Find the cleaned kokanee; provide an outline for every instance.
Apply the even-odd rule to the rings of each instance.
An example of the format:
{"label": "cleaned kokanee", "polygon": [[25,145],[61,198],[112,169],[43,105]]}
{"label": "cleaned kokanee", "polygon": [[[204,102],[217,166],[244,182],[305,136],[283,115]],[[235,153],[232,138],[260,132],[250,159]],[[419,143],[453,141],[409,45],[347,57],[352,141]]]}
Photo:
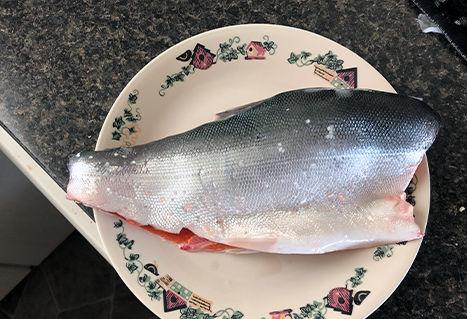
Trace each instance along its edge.
{"label": "cleaned kokanee", "polygon": [[[70,176],[67,198],[104,211],[115,213],[140,225],[149,225],[160,231],[178,234],[183,229],[188,229],[203,240],[247,249],[277,253],[295,253],[312,254],[405,241],[423,236],[413,217],[413,207],[403,200],[403,194],[426,151],[434,141],[440,126],[439,116],[424,103],[416,99],[395,94],[366,90],[303,89],[282,93],[240,111],[229,118],[205,124],[187,132],[135,147],[83,153],[72,156],[69,163]],[[195,239],[192,248],[182,243],[186,250],[197,250]]]}

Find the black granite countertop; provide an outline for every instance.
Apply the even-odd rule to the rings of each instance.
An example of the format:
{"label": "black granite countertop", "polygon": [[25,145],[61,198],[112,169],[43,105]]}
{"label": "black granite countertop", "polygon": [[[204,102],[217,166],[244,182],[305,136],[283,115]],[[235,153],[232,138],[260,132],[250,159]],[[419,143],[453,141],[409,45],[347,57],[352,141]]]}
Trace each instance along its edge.
{"label": "black granite countertop", "polygon": [[45,1],[1,0],[0,5],[0,125],[7,129],[64,189],[68,179],[67,162],[70,154],[94,148],[103,121],[118,94],[137,72],[156,56],[176,43],[202,32],[225,26],[249,23],[265,23],[285,25],[311,31],[338,42],[362,57],[381,73],[399,93],[421,97],[441,115],[443,126],[435,143],[428,152],[432,191],[430,214],[425,238],[416,259],[407,276],[391,297],[370,318],[467,318],[467,211],[460,208],[467,205],[467,154],[465,137],[467,132],[467,64],[441,34],[422,34],[416,19],[420,11],[411,1],[396,0],[388,1],[337,1],[319,0],[261,1],[253,0],[204,2],[183,0],[177,1],[156,0],[118,1]]}

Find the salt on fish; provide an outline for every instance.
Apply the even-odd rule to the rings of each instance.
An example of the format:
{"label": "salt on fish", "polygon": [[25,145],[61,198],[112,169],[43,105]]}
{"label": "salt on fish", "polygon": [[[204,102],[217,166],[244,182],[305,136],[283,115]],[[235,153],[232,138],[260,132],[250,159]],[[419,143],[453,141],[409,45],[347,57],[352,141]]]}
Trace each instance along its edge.
{"label": "salt on fish", "polygon": [[334,89],[302,89],[282,93],[229,114],[224,119],[202,125],[187,132],[135,147],[83,153],[79,156],[72,156],[69,164],[70,178],[67,190],[67,198],[104,211],[115,213],[141,226],[147,225],[162,233],[176,234],[189,232],[198,238],[224,246],[275,253],[315,254],[347,249],[376,246],[419,238],[423,236],[413,217],[413,207],[405,201],[402,195],[427,150],[433,143],[440,127],[440,117],[422,101],[390,93],[356,89],[344,92]]}

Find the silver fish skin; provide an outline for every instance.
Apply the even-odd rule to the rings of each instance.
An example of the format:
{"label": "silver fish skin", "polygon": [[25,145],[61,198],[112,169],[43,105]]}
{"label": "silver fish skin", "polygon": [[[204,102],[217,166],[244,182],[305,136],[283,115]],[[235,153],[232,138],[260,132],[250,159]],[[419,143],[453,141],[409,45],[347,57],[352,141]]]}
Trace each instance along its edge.
{"label": "silver fish skin", "polygon": [[340,90],[323,88],[298,90],[281,93],[227,119],[205,124],[187,132],[135,147],[83,153],[72,156],[69,164],[70,178],[67,191],[67,198],[101,210],[117,213],[142,225],[149,225],[168,232],[177,233],[183,228],[188,228],[198,235],[212,241],[263,252],[309,254],[380,245],[419,238],[423,235],[413,217],[413,207],[405,202],[402,195],[427,150],[432,144],[440,127],[440,117],[422,101],[394,94],[360,89]]}

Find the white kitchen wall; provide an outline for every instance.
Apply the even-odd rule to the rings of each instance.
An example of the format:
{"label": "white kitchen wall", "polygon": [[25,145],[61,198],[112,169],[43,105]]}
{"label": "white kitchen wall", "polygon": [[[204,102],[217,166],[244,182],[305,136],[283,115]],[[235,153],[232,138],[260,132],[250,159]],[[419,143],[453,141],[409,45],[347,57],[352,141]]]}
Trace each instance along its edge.
{"label": "white kitchen wall", "polygon": [[29,272],[29,266],[37,265],[61,243],[74,229],[71,225],[8,158],[0,150],[0,300]]}

